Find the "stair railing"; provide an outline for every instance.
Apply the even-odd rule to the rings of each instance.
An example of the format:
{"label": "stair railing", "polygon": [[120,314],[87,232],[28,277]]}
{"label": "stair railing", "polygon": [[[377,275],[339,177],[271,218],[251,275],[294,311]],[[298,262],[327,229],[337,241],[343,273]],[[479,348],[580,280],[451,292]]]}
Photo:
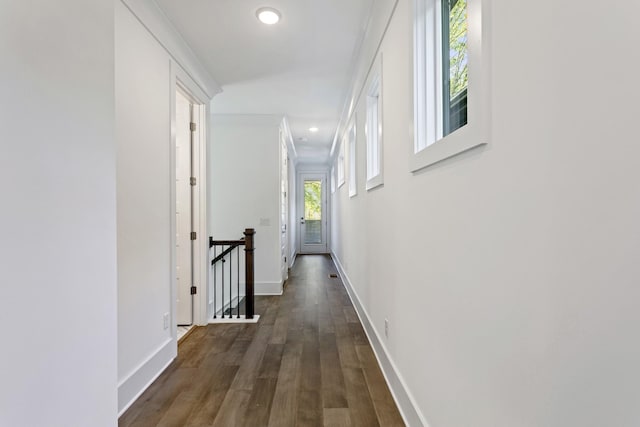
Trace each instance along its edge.
{"label": "stair railing", "polygon": [[[210,236],[209,240],[210,246],[210,254],[213,249],[211,264],[213,272],[213,318],[217,319],[218,315],[217,302],[218,294],[220,294],[221,302],[220,319],[233,319],[235,311],[235,319],[241,319],[240,310],[241,301],[240,282],[240,247],[244,245],[245,259],[245,282],[244,291],[245,319],[254,319],[254,241],[255,229],[247,228],[244,232],[244,237],[238,240],[215,240]],[[233,271],[233,263],[235,257],[235,277]],[[225,290],[227,290],[228,304],[225,298]],[[236,292],[234,296],[234,284]],[[236,304],[234,309],[234,298]]]}

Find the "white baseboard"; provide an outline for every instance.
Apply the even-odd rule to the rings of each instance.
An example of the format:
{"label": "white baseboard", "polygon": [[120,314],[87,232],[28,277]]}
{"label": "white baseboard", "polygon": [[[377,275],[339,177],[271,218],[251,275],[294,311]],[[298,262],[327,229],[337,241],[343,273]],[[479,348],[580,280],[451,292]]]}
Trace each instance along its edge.
{"label": "white baseboard", "polygon": [[289,268],[293,268],[294,265],[297,258],[297,252],[293,252],[291,255],[291,260],[289,266]]}
{"label": "white baseboard", "polygon": [[283,294],[283,281],[276,281],[274,282],[255,282],[254,287],[254,295],[259,296],[278,296]]}
{"label": "white baseboard", "polygon": [[338,270],[345,288],[357,313],[380,366],[388,386],[406,425],[413,427],[428,427],[428,424],[416,404],[415,400],[406,385],[395,364],[389,355],[387,350],[377,331],[374,327],[368,314],[361,302],[338,257],[332,251],[331,256]]}
{"label": "white baseboard", "polygon": [[124,379],[119,382],[118,389],[118,418],[122,415],[161,374],[177,356],[177,345],[174,339],[171,338],[166,341],[136,369]]}

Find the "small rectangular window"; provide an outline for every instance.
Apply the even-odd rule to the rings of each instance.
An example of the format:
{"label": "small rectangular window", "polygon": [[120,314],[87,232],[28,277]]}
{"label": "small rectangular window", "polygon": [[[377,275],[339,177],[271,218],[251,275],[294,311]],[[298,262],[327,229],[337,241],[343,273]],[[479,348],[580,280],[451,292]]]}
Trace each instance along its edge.
{"label": "small rectangular window", "polygon": [[357,163],[356,152],[356,147],[357,143],[356,138],[356,119],[354,118],[353,122],[350,127],[347,135],[349,159],[349,196],[352,197],[357,194],[357,171],[356,167]]}
{"label": "small rectangular window", "polygon": [[382,122],[381,69],[381,59],[379,69],[374,75],[367,91],[366,106],[366,126],[365,131],[366,135],[367,159],[367,183],[366,187],[368,191],[383,184],[382,165]]}
{"label": "small rectangular window", "polygon": [[378,126],[379,128],[378,116],[379,94],[376,92],[367,96],[367,141],[368,145],[367,168],[367,178],[370,179],[378,175],[380,170],[378,144]]}
{"label": "small rectangular window", "polygon": [[463,126],[467,124],[467,97],[468,75],[467,23],[467,0],[443,0],[442,11],[442,24],[443,102],[443,136],[448,135]]}
{"label": "small rectangular window", "polygon": [[338,188],[340,188],[345,182],[345,164],[344,145],[344,141],[343,141],[340,147],[340,149],[338,157],[338,167],[337,171],[338,177]]}
{"label": "small rectangular window", "polygon": [[335,193],[336,189],[336,179],[335,166],[332,166],[331,169],[330,173],[331,189],[331,193]]}
{"label": "small rectangular window", "polygon": [[410,159],[410,167],[413,172],[473,148],[487,143],[490,111],[490,80],[488,66],[489,46],[485,39],[482,16],[484,9],[488,8],[486,0],[414,0],[414,50],[413,54],[414,130],[413,148]]}

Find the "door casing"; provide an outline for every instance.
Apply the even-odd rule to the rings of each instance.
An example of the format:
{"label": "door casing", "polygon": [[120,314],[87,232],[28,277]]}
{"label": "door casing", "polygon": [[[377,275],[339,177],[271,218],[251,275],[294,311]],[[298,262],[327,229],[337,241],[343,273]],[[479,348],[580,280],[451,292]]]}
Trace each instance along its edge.
{"label": "door casing", "polygon": [[289,214],[289,192],[288,161],[289,161],[286,141],[284,134],[281,128],[280,133],[280,211],[280,227],[281,267],[281,272],[283,283],[288,279],[288,263],[289,241],[289,226],[288,222]]}
{"label": "door casing", "polygon": [[193,156],[194,160],[192,173],[196,180],[193,196],[193,230],[196,234],[193,256],[193,280],[198,292],[193,297],[193,325],[207,325],[208,258],[207,191],[207,143],[209,135],[207,124],[209,98],[205,93],[185,71],[180,65],[172,60],[171,65],[170,81],[172,98],[171,103],[171,141],[170,164],[171,176],[170,180],[171,238],[171,259],[169,267],[171,282],[170,302],[171,312],[171,335],[173,339],[177,339],[177,320],[176,239],[176,191],[175,187],[176,173],[176,113],[175,108],[176,102],[175,95],[178,88],[185,94],[193,104],[193,118],[197,128],[194,134]]}

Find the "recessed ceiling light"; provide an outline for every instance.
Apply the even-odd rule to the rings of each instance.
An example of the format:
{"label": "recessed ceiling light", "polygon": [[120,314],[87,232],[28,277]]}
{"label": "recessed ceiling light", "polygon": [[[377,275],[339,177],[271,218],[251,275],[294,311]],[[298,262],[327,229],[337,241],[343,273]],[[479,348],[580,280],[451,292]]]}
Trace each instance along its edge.
{"label": "recessed ceiling light", "polygon": [[315,133],[319,131],[319,128],[317,127],[313,127],[309,128],[309,130],[310,132]]}
{"label": "recessed ceiling light", "polygon": [[277,23],[280,19],[281,15],[279,11],[273,8],[264,7],[257,10],[256,15],[259,20],[263,23],[267,25],[272,25]]}

